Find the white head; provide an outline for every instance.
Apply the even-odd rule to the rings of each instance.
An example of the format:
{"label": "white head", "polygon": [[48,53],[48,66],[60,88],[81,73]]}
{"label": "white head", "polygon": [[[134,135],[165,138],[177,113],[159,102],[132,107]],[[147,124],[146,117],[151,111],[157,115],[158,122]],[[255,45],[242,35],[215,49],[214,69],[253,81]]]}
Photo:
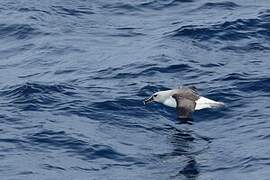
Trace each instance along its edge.
{"label": "white head", "polygon": [[155,93],[151,96],[150,97],[145,99],[144,101],[144,105],[145,104],[153,102],[163,103],[173,94],[173,90],[168,90],[166,91],[160,91]]}

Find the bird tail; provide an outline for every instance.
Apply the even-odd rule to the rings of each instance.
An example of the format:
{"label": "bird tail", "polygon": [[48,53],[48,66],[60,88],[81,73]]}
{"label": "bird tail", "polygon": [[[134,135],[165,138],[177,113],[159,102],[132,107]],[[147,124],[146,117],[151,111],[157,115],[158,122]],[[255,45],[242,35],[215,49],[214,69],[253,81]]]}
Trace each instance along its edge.
{"label": "bird tail", "polygon": [[216,102],[214,103],[210,103],[210,106],[213,108],[217,108],[225,106],[225,103],[221,102],[214,101]]}
{"label": "bird tail", "polygon": [[196,102],[196,105],[195,110],[198,110],[206,108],[217,108],[225,106],[226,105],[222,102],[215,101],[201,96]]}

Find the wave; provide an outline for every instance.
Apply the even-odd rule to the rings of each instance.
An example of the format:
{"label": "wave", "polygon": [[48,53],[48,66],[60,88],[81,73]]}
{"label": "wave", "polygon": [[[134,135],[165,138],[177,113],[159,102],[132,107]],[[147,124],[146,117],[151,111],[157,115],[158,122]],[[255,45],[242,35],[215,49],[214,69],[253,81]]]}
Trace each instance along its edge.
{"label": "wave", "polygon": [[18,8],[18,11],[24,13],[32,12],[36,12],[44,14],[51,15],[51,13],[52,12],[41,9],[38,9],[34,7],[22,7]]}
{"label": "wave", "polygon": [[3,96],[7,99],[9,103],[12,103],[12,106],[17,106],[17,108],[25,110],[40,110],[49,109],[53,108],[64,99],[65,99],[63,96],[71,97],[76,95],[75,88],[69,85],[65,84],[56,84],[48,85],[50,84],[32,83],[24,83],[24,84],[8,87],[3,89],[0,93]]}
{"label": "wave", "polygon": [[232,21],[227,21],[219,24],[209,25],[189,25],[183,26],[167,34],[171,37],[185,37],[202,41],[208,41],[213,39],[223,41],[237,41],[245,39],[258,38],[262,38],[267,39],[270,37],[269,28],[270,30],[269,12],[267,11],[263,13],[259,13],[259,15],[257,18],[245,19],[239,19]]}
{"label": "wave", "polygon": [[26,83],[19,85],[8,87],[3,90],[2,93],[7,96],[12,97],[16,97],[27,96],[39,93],[42,94],[48,94],[59,93],[69,95],[74,94],[69,91],[70,90],[74,90],[74,87],[71,86],[66,84],[48,84],[34,83],[26,82]]}
{"label": "wave", "polygon": [[[227,82],[225,81],[231,82],[231,83],[235,88],[236,89],[242,92],[254,92],[258,91],[265,92],[269,92],[270,90],[270,78],[264,77],[251,78],[252,74],[246,73],[231,73],[221,78],[214,79],[216,80],[214,81]],[[225,90],[228,91],[229,89]],[[239,96],[239,91],[238,94]]]}
{"label": "wave", "polygon": [[110,34],[110,36],[115,37],[119,36],[120,37],[130,37],[141,36],[145,36],[146,34],[139,32],[138,32],[136,28],[116,28],[117,31],[113,33]]}
{"label": "wave", "polygon": [[216,10],[221,9],[225,9],[232,10],[241,6],[233,2],[229,1],[224,1],[226,2],[208,2],[204,4],[195,10],[203,10],[214,9]]}
{"label": "wave", "polygon": [[135,160],[134,159],[118,152],[111,147],[107,145],[95,144],[91,144],[88,142],[75,138],[63,131],[42,130],[44,131],[29,135],[26,139],[33,145],[34,145],[36,149],[38,147],[43,151],[57,150],[61,150],[68,154],[81,157],[82,159],[89,160],[93,160],[101,158],[111,159],[112,160],[120,162],[124,161],[127,162],[132,162]]}
{"label": "wave", "polygon": [[226,51],[230,51],[238,53],[256,52],[263,51],[268,51],[270,50],[270,46],[266,44],[262,43],[259,43],[255,42],[257,43],[249,43],[246,45],[238,46],[240,45],[232,45],[226,46],[222,48],[221,49],[221,50]]}
{"label": "wave", "polygon": [[[187,64],[173,64],[168,66],[162,67],[154,65],[156,64],[151,64],[149,65],[133,65],[125,66],[118,68],[111,68],[100,70],[95,73],[99,74],[93,78],[98,79],[121,79],[132,78],[136,78],[144,76],[148,76],[147,77],[156,75],[158,73],[168,74],[173,73],[181,73],[193,71],[198,71],[198,69],[193,68]],[[118,72],[120,71],[125,71],[123,72]],[[133,72],[136,70],[137,72]]]}
{"label": "wave", "polygon": [[153,0],[151,1],[142,3],[138,5],[140,7],[150,9],[157,10],[161,10],[167,8],[168,8],[179,5],[182,3],[190,3],[195,1],[193,0],[172,0],[168,1],[158,0]]}
{"label": "wave", "polygon": [[113,3],[102,5],[102,9],[113,13],[116,14],[136,14],[142,12],[142,10],[138,7],[129,3],[125,3],[120,2],[116,3]]}
{"label": "wave", "polygon": [[105,10],[119,15],[122,14],[139,14],[147,12],[147,10],[161,10],[169,8],[180,5],[183,3],[190,3],[195,1],[193,0],[171,0],[167,1],[161,0],[151,0],[147,2],[137,3],[131,3],[121,2],[106,4],[101,6],[103,10]]}
{"label": "wave", "polygon": [[263,92],[267,93],[270,92],[270,78],[260,78],[256,79],[250,79],[245,81],[241,81],[234,83],[238,88],[240,91],[245,92],[255,93],[256,92]]}
{"label": "wave", "polygon": [[69,8],[61,6],[51,6],[51,9],[58,14],[59,14],[63,16],[75,16],[80,17],[84,15],[90,15],[95,14],[92,10],[91,8],[85,7],[78,7],[76,10],[73,6],[73,8]]}
{"label": "wave", "polygon": [[12,38],[12,37],[17,39],[20,40],[32,38],[38,36],[44,36],[49,35],[49,33],[43,32],[39,29],[28,24],[0,24],[0,37],[3,38]]}
{"label": "wave", "polygon": [[231,73],[217,80],[222,81],[229,81],[244,80],[248,80],[250,74],[246,73]]}

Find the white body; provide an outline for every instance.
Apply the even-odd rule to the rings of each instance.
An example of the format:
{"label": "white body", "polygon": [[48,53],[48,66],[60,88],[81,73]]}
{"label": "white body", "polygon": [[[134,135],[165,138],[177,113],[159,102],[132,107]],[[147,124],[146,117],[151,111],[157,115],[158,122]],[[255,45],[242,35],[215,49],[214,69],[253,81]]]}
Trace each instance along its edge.
{"label": "white body", "polygon": [[[198,110],[206,108],[212,108],[219,107],[224,105],[224,103],[215,101],[201,96],[200,97],[196,102],[195,110]],[[171,95],[170,97],[166,99],[163,103],[165,105],[171,107],[176,108],[176,101]]]}

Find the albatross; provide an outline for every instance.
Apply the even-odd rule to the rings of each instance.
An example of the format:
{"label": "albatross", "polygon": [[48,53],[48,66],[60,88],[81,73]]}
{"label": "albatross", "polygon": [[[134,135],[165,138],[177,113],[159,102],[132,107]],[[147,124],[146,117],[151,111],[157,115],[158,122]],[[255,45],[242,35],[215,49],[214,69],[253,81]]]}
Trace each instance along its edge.
{"label": "albatross", "polygon": [[191,119],[192,117],[192,113],[196,110],[198,110],[206,108],[215,108],[224,106],[224,103],[222,102],[215,101],[199,95],[197,88],[194,86],[182,86],[178,88],[170,90],[162,91],[157,92],[148,98],[145,99],[143,103],[145,105],[152,102],[158,102],[170,107],[176,108],[176,110],[178,118],[183,119]]}

